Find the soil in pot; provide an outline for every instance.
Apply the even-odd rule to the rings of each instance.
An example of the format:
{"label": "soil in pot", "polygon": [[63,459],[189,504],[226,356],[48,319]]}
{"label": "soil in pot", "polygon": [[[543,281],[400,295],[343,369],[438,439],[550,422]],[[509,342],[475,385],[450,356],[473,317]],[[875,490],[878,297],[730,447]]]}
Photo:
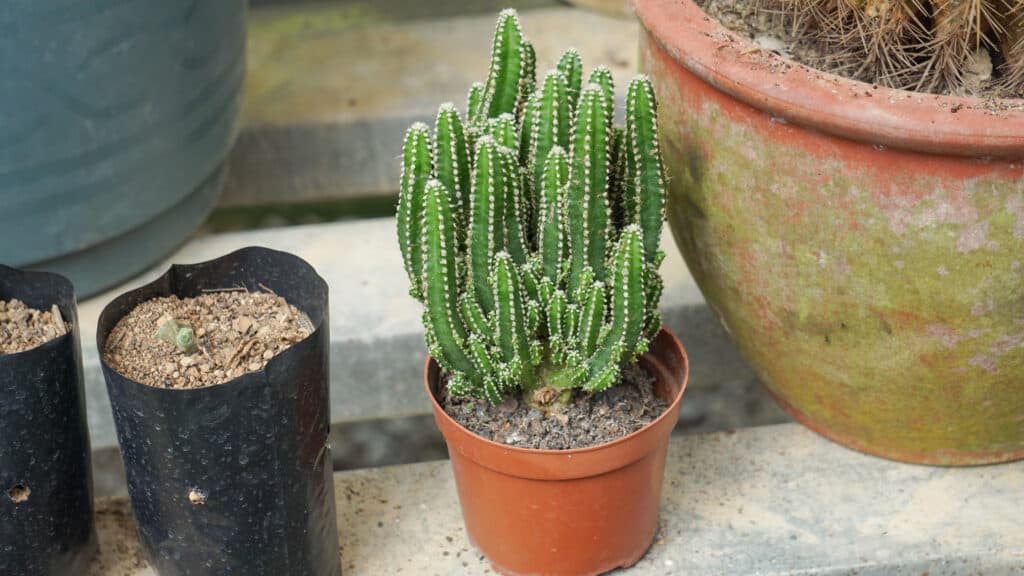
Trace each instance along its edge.
{"label": "soil in pot", "polygon": [[[843,57],[835,47],[829,47],[799,34],[790,18],[785,17],[762,0],[694,0],[697,5],[727,28],[751,41],[762,50],[784,57],[816,69],[867,82],[880,82],[884,79],[871,77],[865,68],[850,67],[850,58]],[[1006,105],[998,102],[998,98],[1021,97],[1021,94],[1008,93],[1008,89],[999,82],[999,65],[1003,56],[982,46],[966,59],[959,88],[954,90],[948,87],[938,92],[948,95],[971,95],[985,99],[988,105],[998,107]],[[777,68],[782,67],[783,63],[766,60],[766,65]]]}
{"label": "soil in pot", "polygon": [[0,300],[0,355],[16,353],[30,350],[68,333],[71,329],[71,325],[65,321],[56,304],[51,307],[50,311],[42,311],[31,308],[16,298],[9,301]]}
{"label": "soil in pot", "polygon": [[475,434],[492,441],[522,448],[548,450],[564,450],[590,447],[610,442],[639,430],[659,417],[669,405],[654,393],[655,378],[634,363],[624,368],[621,383],[604,391],[595,393],[576,392],[565,407],[544,412],[513,396],[507,397],[502,404],[493,405],[486,401],[466,396],[455,396],[448,393],[447,386],[440,402],[445,412],[461,425]]}
{"label": "soil in pot", "polygon": [[[106,361],[122,375],[151,386],[178,389],[192,389],[225,383],[243,374],[260,370],[274,357],[311,334],[314,328],[309,318],[282,297],[271,293],[233,290],[204,293],[195,298],[163,297],[143,302],[118,322],[108,339],[105,354]],[[169,321],[192,328],[196,345],[193,350],[185,350],[158,336],[159,331]]]}

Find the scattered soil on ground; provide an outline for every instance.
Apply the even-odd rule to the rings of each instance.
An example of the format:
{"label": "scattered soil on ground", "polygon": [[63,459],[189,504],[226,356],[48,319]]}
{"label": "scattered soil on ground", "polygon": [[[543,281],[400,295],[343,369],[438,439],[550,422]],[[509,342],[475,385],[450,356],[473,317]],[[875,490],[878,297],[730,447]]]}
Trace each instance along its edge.
{"label": "scattered soil on ground", "polygon": [[501,405],[493,405],[486,401],[466,396],[451,396],[445,386],[441,404],[446,413],[462,426],[484,438],[507,445],[531,449],[564,450],[588,447],[610,442],[640,429],[657,419],[667,408],[667,404],[654,393],[655,379],[635,364],[626,367],[620,384],[600,393],[576,392],[567,407],[563,411],[545,413],[530,406],[517,397],[508,397]]}
{"label": "scattered soil on ground", "polygon": [[[308,317],[281,297],[270,293],[239,291],[209,292],[194,298],[162,297],[142,303],[122,319],[111,332],[104,352],[106,361],[122,375],[151,386],[179,389],[190,389],[225,383],[243,374],[261,369],[275,356],[312,333],[314,327]],[[187,354],[171,343],[157,337],[158,329],[169,319],[192,328],[199,349]]]}
{"label": "scattered soil on ground", "polygon": [[71,329],[71,325],[64,320],[57,306],[53,305],[50,311],[40,311],[29,307],[17,299],[6,301],[0,300],[0,355],[20,352],[29,350],[68,333]]}
{"label": "scattered soil on ground", "polygon": [[136,576],[147,565],[139,544],[131,510],[126,499],[110,499],[100,498],[95,501],[95,516],[97,532],[99,536],[99,550],[88,571],[88,576]]}
{"label": "scattered soil on ground", "polygon": [[[827,53],[826,48],[811,39],[798,37],[780,14],[758,7],[755,0],[695,0],[696,4],[728,29],[756,45],[763,54],[751,53],[746,55],[749,59],[755,59],[764,54],[774,54],[822,71],[835,73],[844,76],[843,71],[830,69],[829,62],[842,64]],[[991,112],[1001,112],[1021,109],[1018,103],[1008,103],[1004,100],[1007,96],[997,83],[993,81],[992,60],[987,50],[982,50],[975,56],[975,60],[970,62],[965,73],[964,85],[969,94],[962,94],[981,98],[983,103],[976,107]],[[768,66],[781,72],[788,72],[789,66],[776,62],[765,61]]]}

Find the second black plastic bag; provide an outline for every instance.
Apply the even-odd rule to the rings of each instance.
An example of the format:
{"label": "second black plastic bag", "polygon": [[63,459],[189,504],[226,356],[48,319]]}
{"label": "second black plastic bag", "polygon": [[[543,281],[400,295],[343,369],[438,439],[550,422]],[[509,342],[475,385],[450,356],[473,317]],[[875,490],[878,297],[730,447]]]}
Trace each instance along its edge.
{"label": "second black plastic bag", "polygon": [[70,281],[56,274],[23,271],[0,265],[0,300],[18,299],[30,307],[47,312],[56,304],[64,321],[70,322],[70,331],[30,350],[0,356],[0,576],[79,576],[84,574],[96,549],[96,534],[94,529],[89,435],[87,427],[75,295]]}
{"label": "second black plastic bag", "polygon": [[330,455],[328,354],[329,348],[328,286],[309,264],[292,255],[262,248],[246,248],[207,263],[174,266],[158,280],[117,298],[104,309],[98,325],[97,346],[102,351],[115,324],[140,303],[162,296],[194,297],[206,290],[243,287],[251,291],[271,290],[307,315],[315,328],[310,336],[271,359],[265,368],[216,386],[185,390],[152,387],[124,377],[102,361],[124,461],[132,506],[145,555],[160,576],[236,575],[241,576],[336,576],[341,575]]}

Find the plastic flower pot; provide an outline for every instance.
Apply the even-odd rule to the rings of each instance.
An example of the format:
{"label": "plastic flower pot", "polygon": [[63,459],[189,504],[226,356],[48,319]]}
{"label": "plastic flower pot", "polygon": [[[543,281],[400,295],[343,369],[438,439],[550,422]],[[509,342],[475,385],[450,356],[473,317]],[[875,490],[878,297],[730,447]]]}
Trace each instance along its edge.
{"label": "plastic flower pot", "polygon": [[657,379],[656,393],[670,405],[659,418],[640,430],[618,440],[588,448],[559,451],[516,448],[489,441],[465,429],[444,412],[438,402],[441,372],[435,360],[428,358],[425,369],[425,384],[432,403],[435,420],[447,443],[467,532],[472,543],[482,551],[499,573],[514,575],[591,575],[633,565],[644,555],[655,535],[668,440],[678,418],[680,403],[688,378],[688,361],[683,347],[671,332],[663,328],[639,363]]}
{"label": "plastic flower pot", "polygon": [[80,296],[94,294],[150,267],[190,236],[212,210],[225,180],[227,157],[235,138],[246,68],[246,0],[137,0],[114,4],[65,0],[6,0],[0,15],[0,66],[5,76],[0,102],[0,261],[16,266],[58,272],[72,279]]}
{"label": "plastic flower pot", "polygon": [[22,271],[0,265],[0,300],[18,299],[35,309],[48,310],[55,304],[65,321],[72,325],[69,332],[30,350],[0,356],[0,574],[23,576],[77,576],[85,573],[96,550],[96,533],[94,529],[89,435],[87,425],[75,293],[70,281],[56,274]]}
{"label": "plastic flower pot", "polygon": [[887,89],[814,70],[762,51],[709,17],[690,0],[636,0],[642,26],[642,65],[653,76],[660,103],[663,149],[670,182],[668,217],[677,243],[705,296],[767,387],[790,414],[814,430],[847,446],[893,459],[940,465],[984,464],[1024,458],[1024,315],[1021,300],[1024,280],[1024,102],[937,96]]}
{"label": "plastic flower pot", "polygon": [[328,351],[329,347],[328,286],[312,267],[294,255],[261,248],[246,248],[206,263],[172,266],[166,274],[150,284],[119,296],[105,308],[98,323],[97,350],[104,350],[107,338],[118,321],[140,303],[161,296],[195,297],[204,290],[243,287],[255,291],[268,288],[309,316],[315,332],[270,360],[265,368],[212,387],[184,390],[153,387],[126,378],[102,361],[127,476],[128,489],[143,551],[159,576],[210,574],[340,576],[340,570],[331,459],[328,443],[329,421]]}

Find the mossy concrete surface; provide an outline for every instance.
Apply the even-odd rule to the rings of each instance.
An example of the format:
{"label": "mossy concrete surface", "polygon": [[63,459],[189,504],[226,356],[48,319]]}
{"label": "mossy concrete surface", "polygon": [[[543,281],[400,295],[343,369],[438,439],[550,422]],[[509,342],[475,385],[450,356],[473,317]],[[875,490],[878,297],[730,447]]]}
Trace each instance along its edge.
{"label": "mossy concrete surface", "polygon": [[[490,45],[500,4],[493,2],[442,2],[356,1],[302,2],[258,7],[250,10],[246,91],[242,112],[243,128],[233,154],[221,207],[320,202],[345,198],[394,195],[399,181],[401,145],[406,129],[417,120],[432,125],[439,105],[450,100],[463,109],[469,85],[486,78]],[[600,63],[608,65],[616,76],[621,97],[637,67],[636,41],[638,26],[634,20],[611,17],[547,0],[525,0],[509,4],[518,7],[524,30],[537,49],[539,74],[551,68],[568,45],[578,47],[587,70]]]}
{"label": "mossy concrete surface", "polygon": [[669,218],[677,243],[706,298],[762,380],[794,416],[820,432],[856,448],[898,459],[945,465],[999,462],[1024,456],[1024,162],[928,155],[843,139],[794,125],[735,100],[682,68],[647,35],[642,48],[643,65],[654,76],[661,107],[661,127],[670,186]]}

